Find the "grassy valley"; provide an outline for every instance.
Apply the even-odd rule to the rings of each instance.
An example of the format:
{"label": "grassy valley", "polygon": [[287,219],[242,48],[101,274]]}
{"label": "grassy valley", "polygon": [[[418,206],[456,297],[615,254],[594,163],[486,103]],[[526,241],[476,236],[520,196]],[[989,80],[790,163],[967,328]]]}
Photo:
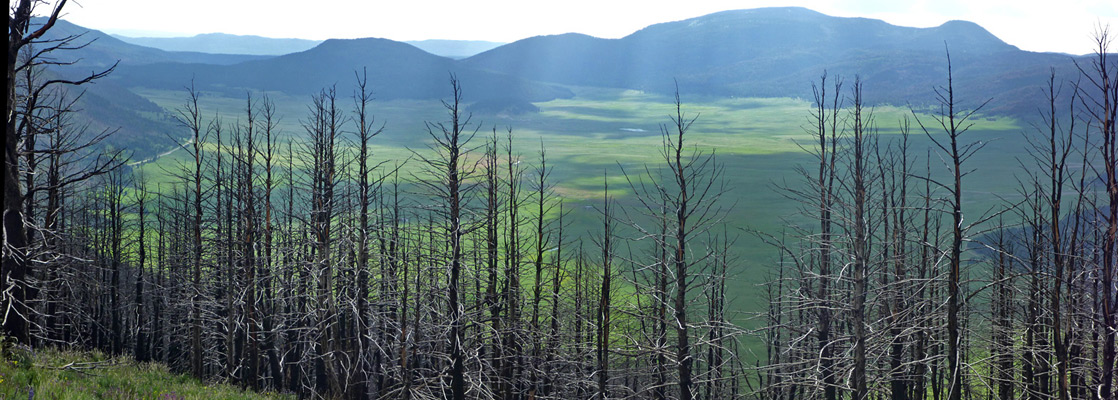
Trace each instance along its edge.
{"label": "grassy valley", "polygon": [[[459,41],[400,42],[377,38],[308,41],[214,34],[172,39],[117,38],[32,14],[27,0],[10,10],[10,30],[29,39],[8,44],[36,63],[10,68],[5,225],[1,397],[91,398],[598,398],[811,400],[1017,398],[1027,392],[1065,400],[1085,398],[1097,385],[1108,399],[1118,358],[1118,263],[1118,135],[1113,113],[1117,87],[1103,32],[1097,33],[1101,54],[1086,56],[1021,51],[974,23],[953,20],[931,28],[906,28],[871,19],[833,17],[795,6],[729,11],[649,26],[615,40],[574,33],[533,37],[510,43]],[[37,56],[28,43],[60,46]],[[118,149],[131,159],[95,157]],[[101,143],[84,142],[120,127]],[[53,22],[49,36],[31,28]]]}
{"label": "grassy valley", "polygon": [[[684,96],[684,111],[697,118],[690,141],[703,153],[715,152],[726,169],[727,197],[734,206],[725,221],[732,234],[739,237],[734,253],[742,262],[732,273],[731,304],[742,324],[766,302],[761,284],[769,280],[778,252],[755,236],[754,231],[772,234],[809,222],[797,213],[804,207],[779,189],[804,184],[797,167],[810,167],[811,159],[802,147],[812,145],[807,126],[812,104],[800,98],[722,98],[697,96],[693,101]],[[513,129],[515,151],[530,168],[538,163],[541,146],[545,149],[557,193],[571,213],[570,232],[587,241],[600,225],[597,207],[602,195],[604,174],[608,176],[611,194],[624,206],[635,207],[631,189],[621,168],[635,180],[644,174],[644,168],[663,168],[661,124],[670,123],[671,97],[632,90],[571,87],[575,97],[536,103],[541,112],[504,116],[472,113],[472,127],[480,129],[472,144],[479,147],[494,129],[504,142],[507,128]],[[975,173],[968,177],[967,211],[977,213],[1000,209],[1017,197],[1004,195],[1018,190],[1019,159],[1028,154],[1021,138],[1033,129],[1009,117],[982,116],[974,128],[972,138],[990,143],[973,161]],[[373,102],[370,109],[385,130],[372,141],[373,161],[391,166],[402,162],[405,179],[421,171],[421,165],[413,159],[413,152],[426,153],[430,141],[424,122],[441,122],[447,115],[439,102],[428,100],[386,100]],[[304,124],[309,97],[272,93],[271,97],[281,118],[281,142],[306,140]],[[137,167],[151,182],[168,186],[174,179],[169,174],[193,161],[181,150]],[[230,122],[242,117],[245,99],[207,91],[202,98],[203,113]],[[914,117],[908,108],[884,106],[872,110],[882,142],[898,141],[900,120]],[[137,89],[137,93],[169,110],[182,107],[185,91]],[[912,151],[921,155],[911,161],[922,171],[927,160],[924,154],[933,145],[921,131],[911,132]],[[942,160],[932,156],[933,176],[943,170]],[[351,154],[356,150],[351,142],[341,147]],[[924,109],[919,117],[931,120]],[[872,95],[872,84],[867,83],[867,91]]]}

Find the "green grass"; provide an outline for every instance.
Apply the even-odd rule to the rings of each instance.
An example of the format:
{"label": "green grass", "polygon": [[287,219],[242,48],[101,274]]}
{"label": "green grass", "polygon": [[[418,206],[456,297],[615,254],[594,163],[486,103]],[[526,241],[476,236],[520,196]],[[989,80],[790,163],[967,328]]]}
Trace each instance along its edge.
{"label": "green grass", "polygon": [[255,393],[224,384],[205,384],[187,376],[169,372],[166,366],[156,363],[140,363],[125,357],[111,357],[99,352],[80,352],[44,348],[31,351],[16,349],[0,357],[0,399],[27,399],[31,388],[35,399],[157,399],[161,400],[213,398],[218,399],[287,399],[295,397],[268,393]]}
{"label": "green grass", "polygon": [[[745,314],[763,311],[767,305],[762,284],[775,276],[776,250],[749,233],[754,230],[778,236],[790,226],[810,223],[797,214],[801,205],[789,198],[776,187],[804,185],[794,168],[813,162],[800,146],[813,146],[809,134],[812,106],[807,100],[787,98],[682,98],[686,116],[698,117],[687,139],[690,146],[707,153],[715,152],[724,167],[728,191],[724,203],[735,205],[725,216],[729,234],[739,237],[733,250],[737,263],[727,286],[731,309],[739,312],[738,321],[747,325]],[[622,166],[632,176],[643,173],[646,165],[654,169],[662,165],[660,128],[674,113],[673,98],[631,90],[575,88],[576,97],[537,103],[541,112],[508,117],[474,114],[471,123],[481,131],[473,144],[479,147],[494,128],[504,144],[505,127],[513,128],[516,151],[528,166],[536,164],[541,143],[546,149],[555,189],[571,212],[569,235],[585,237],[601,228],[595,207],[601,203],[604,174],[608,174],[610,192],[622,206],[633,210],[638,204],[621,170]],[[966,164],[975,171],[965,178],[964,209],[968,221],[977,220],[979,215],[1017,196],[1015,174],[1021,173],[1018,159],[1028,159],[1020,132],[1032,132],[1026,125],[1013,119],[978,115],[964,141],[982,140],[990,143]],[[373,140],[375,160],[405,160],[415,151],[425,152],[429,139],[424,122],[446,120],[446,110],[436,101],[396,100],[373,102],[371,111],[386,126],[383,134]],[[922,175],[932,145],[906,107],[880,106],[872,108],[875,125],[883,143],[898,139],[900,121],[907,116],[911,122],[910,156],[915,175]],[[299,120],[306,117],[308,99],[272,94],[280,117],[281,142],[306,136]],[[203,112],[210,117],[220,112],[224,121],[232,124],[243,114],[244,100],[205,95],[202,99]],[[165,172],[179,162],[190,163],[182,151],[140,167],[153,179],[170,182]],[[140,94],[170,110],[180,106],[186,95],[181,91],[138,90]],[[947,169],[933,150],[930,161],[933,176],[945,176]],[[944,136],[927,113],[919,116],[933,135]],[[338,106],[348,111],[352,103],[346,90],[339,89]],[[414,159],[400,176],[407,179],[420,169]],[[635,253],[645,245],[634,244]]]}
{"label": "green grass", "polygon": [[[618,166],[622,166],[631,174],[642,173],[645,164],[655,168],[662,163],[660,128],[674,112],[672,98],[633,90],[574,88],[576,97],[537,103],[542,112],[502,118],[490,115],[474,115],[471,123],[481,131],[473,143],[479,147],[495,127],[504,144],[505,127],[513,128],[516,151],[527,165],[536,164],[541,143],[546,149],[556,190],[573,212],[571,233],[579,233],[597,229],[597,213],[588,207],[600,203],[604,173],[608,173],[611,193],[625,206],[633,206],[633,194]],[[799,146],[812,146],[809,134],[811,104],[805,100],[788,98],[684,98],[684,114],[697,118],[687,142],[704,153],[714,151],[725,166],[729,193],[725,199],[736,206],[726,219],[731,226],[778,234],[798,211],[795,202],[787,200],[773,187],[801,184],[793,168],[812,162]],[[1017,157],[1025,155],[1020,136],[1023,124],[1011,119],[980,116],[965,140],[994,140],[968,163],[978,171],[967,177],[968,212],[983,210],[1002,202],[998,195],[1013,195],[1016,183],[1012,176],[1018,169]],[[374,139],[374,160],[405,160],[415,151],[425,152],[429,140],[424,123],[446,119],[446,112],[437,101],[395,100],[374,102],[370,110],[385,126],[384,133]],[[284,144],[289,137],[297,141],[306,136],[299,120],[306,117],[309,98],[270,94],[280,116],[281,160],[287,156]],[[775,252],[758,241],[748,239],[737,242],[744,270],[735,271],[752,283],[762,281]],[[209,117],[220,114],[225,123],[233,123],[243,116],[244,98],[229,98],[203,93],[202,112]],[[878,106],[872,112],[883,141],[897,138],[899,121],[912,113],[905,107]],[[176,163],[191,163],[183,150],[140,167],[150,179],[169,184],[173,179],[164,172],[176,170]],[[138,93],[169,110],[182,106],[185,92],[138,89]],[[911,152],[917,171],[923,172],[926,150],[932,145],[913,120]],[[339,107],[346,110],[352,106],[347,91],[341,88],[338,97]],[[406,179],[420,170],[414,159],[400,176]],[[931,164],[934,175],[945,172],[939,158],[933,154]],[[734,291],[739,297],[754,297],[755,290],[743,286]],[[926,115],[920,116],[934,134],[935,123]]]}

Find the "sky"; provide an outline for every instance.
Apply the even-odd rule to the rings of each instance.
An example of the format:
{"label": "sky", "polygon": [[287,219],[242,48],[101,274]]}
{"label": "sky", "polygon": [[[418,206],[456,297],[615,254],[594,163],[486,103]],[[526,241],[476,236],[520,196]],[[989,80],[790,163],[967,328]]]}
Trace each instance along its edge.
{"label": "sky", "polygon": [[802,6],[833,16],[875,18],[900,26],[933,27],[953,19],[976,22],[1003,40],[1024,50],[1085,54],[1093,52],[1092,35],[1098,25],[1111,25],[1118,32],[1118,0],[859,0],[688,0],[676,2],[657,0],[487,0],[458,1],[432,0],[137,0],[71,0],[65,7],[64,18],[81,26],[127,36],[186,36],[214,32],[282,38],[326,39],[333,38],[381,37],[395,40],[452,39],[509,42],[533,36],[576,32],[604,38],[619,38],[652,24],[680,20],[725,10],[780,6]]}

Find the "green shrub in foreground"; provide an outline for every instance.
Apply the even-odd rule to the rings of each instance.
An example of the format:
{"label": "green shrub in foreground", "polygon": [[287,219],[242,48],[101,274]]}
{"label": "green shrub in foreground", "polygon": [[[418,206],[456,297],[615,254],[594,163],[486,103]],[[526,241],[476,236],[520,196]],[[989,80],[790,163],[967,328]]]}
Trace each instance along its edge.
{"label": "green shrub in foreground", "polygon": [[35,399],[118,399],[123,400],[156,399],[162,400],[183,399],[280,399],[293,397],[269,393],[253,393],[225,384],[204,384],[184,375],[171,373],[164,364],[152,363],[139,363],[127,357],[111,357],[97,351],[87,352],[53,349],[42,349],[32,350],[5,343],[0,354],[0,399],[28,399],[33,389]]}

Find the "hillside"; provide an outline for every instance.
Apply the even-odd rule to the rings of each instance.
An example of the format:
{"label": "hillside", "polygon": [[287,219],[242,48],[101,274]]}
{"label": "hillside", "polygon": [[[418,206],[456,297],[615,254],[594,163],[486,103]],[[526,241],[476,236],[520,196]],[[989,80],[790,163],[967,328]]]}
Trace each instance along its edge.
{"label": "hillside", "polygon": [[[282,55],[309,50],[324,41],[293,38],[272,38],[253,35],[236,35],[224,33],[207,33],[186,37],[133,37],[115,34],[111,36],[127,43],[174,52],[195,52],[215,54],[265,55]],[[404,42],[432,54],[453,59],[463,59],[506,44],[501,42],[462,40],[429,39]]]}
{"label": "hillside", "polygon": [[122,67],[113,78],[128,85],[165,89],[179,89],[193,77],[200,89],[242,94],[245,89],[282,91],[291,94],[309,94],[336,84],[344,87],[353,83],[355,71],[367,68],[370,86],[374,88],[378,99],[410,98],[415,99],[435,99],[445,97],[449,74],[455,74],[463,84],[463,88],[475,98],[509,97],[531,101],[542,101],[571,96],[570,91],[551,85],[540,84],[506,74],[476,70],[459,64],[451,59],[430,54],[410,45],[385,39],[367,38],[363,39],[330,39],[310,50],[267,59],[250,61],[234,65],[164,63]]}
{"label": "hillside", "polygon": [[[194,79],[200,89],[240,96],[247,90],[275,90],[303,96],[335,84],[343,86],[352,84],[356,70],[367,67],[371,86],[379,99],[435,99],[444,97],[450,73],[456,74],[473,98],[512,99],[516,101],[542,101],[572,96],[568,90],[498,73],[479,71],[458,65],[451,59],[430,54],[407,44],[381,39],[329,40],[309,50],[278,57],[167,51],[128,43],[104,33],[59,20],[45,38],[54,41],[70,38],[81,48],[50,53],[53,59],[63,64],[51,66],[50,75],[78,79],[117,65],[116,70],[106,78],[80,88],[67,88],[71,96],[83,95],[78,105],[80,119],[88,123],[88,132],[92,134],[107,130],[119,130],[103,144],[132,151],[136,159],[143,159],[167,149],[172,144],[168,137],[181,129],[164,110],[129,90],[137,86],[178,90]],[[81,60],[73,65],[64,65],[75,60]]]}
{"label": "hillside", "polygon": [[673,90],[673,78],[684,92],[720,96],[781,97],[810,97],[810,84],[825,70],[852,79],[856,73],[864,79],[871,102],[899,104],[924,103],[933,98],[930,88],[941,83],[945,73],[944,43],[950,48],[958,81],[974,98],[995,97],[998,105],[990,111],[1011,115],[1034,110],[1028,96],[1018,96],[1043,82],[1051,65],[1066,74],[1074,71],[1069,55],[1024,52],[1004,42],[976,24],[955,20],[933,28],[899,27],[874,19],[833,17],[802,8],[765,8],[722,12],[686,20],[653,25],[620,39],[601,39],[578,34],[535,37],[515,42],[462,61],[468,66],[516,75],[529,79],[575,85],[600,86],[667,92]]}
{"label": "hillside", "polygon": [[[95,135],[107,130],[117,132],[103,142],[103,144],[126,150],[141,159],[165,150],[173,145],[167,136],[180,128],[164,109],[129,90],[122,80],[114,79],[115,72],[108,77],[80,87],[58,86],[70,99],[79,98],[75,106],[80,124],[87,134]],[[96,30],[90,30],[60,19],[44,38],[52,43],[70,37],[75,38],[66,46],[78,45],[79,49],[51,51],[50,58],[62,65],[51,65],[43,78],[80,79],[116,65],[118,69],[150,63],[177,63],[228,64],[261,59],[261,56],[171,52],[130,44]],[[70,65],[65,64],[80,61]]]}
{"label": "hillside", "polygon": [[[247,90],[269,90],[303,97],[334,84],[343,89],[354,82],[354,72],[365,67],[377,99],[444,99],[448,76],[455,73],[473,100],[519,103],[547,101],[574,95],[561,85],[633,89],[662,93],[672,92],[676,80],[684,93],[720,97],[811,97],[811,85],[823,71],[852,80],[855,73],[865,81],[867,99],[870,103],[924,106],[935,100],[933,88],[941,84],[946,73],[944,43],[950,47],[956,82],[965,99],[994,99],[985,112],[1017,116],[1030,115],[1036,110],[1039,90],[1052,66],[1065,77],[1075,73],[1071,55],[1025,52],[998,39],[977,24],[955,20],[933,28],[898,27],[873,19],[833,17],[802,8],[768,8],[722,12],[686,20],[652,25],[620,39],[603,39],[575,33],[531,38],[500,46],[460,61],[430,53],[474,52],[496,44],[464,41],[427,41],[410,44],[377,38],[329,40],[307,50],[274,57],[166,51],[125,42],[100,32],[61,21],[50,31],[53,38],[82,34],[84,48],[59,54],[60,61],[82,59],[77,66],[54,68],[62,75],[77,76],[121,62],[116,72],[100,83],[86,87],[88,99],[101,99],[82,108],[96,127],[123,128],[110,144],[133,149],[142,158],[168,146],[165,133],[178,128],[151,103],[128,90],[137,87],[178,90],[193,79],[199,89],[239,97]],[[193,41],[254,40],[274,41],[279,39],[199,34]]]}
{"label": "hillside", "polygon": [[[121,66],[138,65],[156,63],[192,63],[224,65],[265,58],[261,56],[238,54],[214,54],[195,52],[164,51],[159,49],[131,44],[97,30],[92,30],[60,19],[44,36],[44,40],[57,40],[73,36],[78,38],[71,43],[85,46],[80,49],[52,53],[61,61],[71,61],[80,58],[81,62],[74,66],[63,70],[88,74],[88,70],[109,67],[119,60]],[[33,20],[33,24],[42,24],[43,18]]]}
{"label": "hillside", "polygon": [[[955,20],[933,28],[899,27],[874,19],[832,17],[806,9],[791,7],[728,11],[686,20],[652,25],[620,39],[602,39],[576,33],[529,38],[495,48],[459,61],[429,53],[478,52],[480,44],[466,41],[427,41],[410,44],[375,38],[326,41],[308,50],[271,58],[163,51],[129,44],[93,30],[87,36],[99,39],[81,52],[86,69],[120,59],[121,66],[113,78],[125,87],[178,88],[193,77],[202,89],[238,94],[244,90],[276,90],[294,94],[308,94],[328,85],[352,83],[354,71],[365,67],[379,99],[426,99],[443,97],[446,75],[456,73],[469,93],[480,99],[510,99],[535,102],[571,96],[570,92],[553,84],[634,89],[662,93],[673,91],[676,80],[684,93],[726,97],[811,97],[811,84],[824,71],[851,79],[857,73],[867,85],[867,100],[873,103],[928,105],[934,98],[932,88],[941,83],[946,72],[945,45],[950,48],[957,83],[974,99],[995,98],[987,112],[1019,116],[1033,113],[1036,92],[1052,67],[1067,76],[1076,72],[1070,55],[1026,52],[1002,41],[978,25]],[[65,23],[56,35],[81,31],[80,27]],[[194,39],[215,41],[222,38],[200,35]]]}
{"label": "hillside", "polygon": [[113,135],[105,139],[103,143],[119,149],[123,149],[136,160],[143,159],[171,148],[174,144],[168,136],[180,136],[175,133],[182,129],[169,113],[154,103],[109,80],[105,80],[77,88],[66,88],[69,97],[81,95],[76,107],[78,114],[74,121],[80,121],[85,128],[87,134],[97,134],[103,131],[116,131]]}
{"label": "hillside", "polygon": [[132,37],[113,35],[119,39],[128,43],[170,51],[179,51],[224,54],[265,55],[280,55],[309,50],[323,41],[291,38],[271,38],[252,35],[235,35],[223,33],[208,33],[187,37]]}

